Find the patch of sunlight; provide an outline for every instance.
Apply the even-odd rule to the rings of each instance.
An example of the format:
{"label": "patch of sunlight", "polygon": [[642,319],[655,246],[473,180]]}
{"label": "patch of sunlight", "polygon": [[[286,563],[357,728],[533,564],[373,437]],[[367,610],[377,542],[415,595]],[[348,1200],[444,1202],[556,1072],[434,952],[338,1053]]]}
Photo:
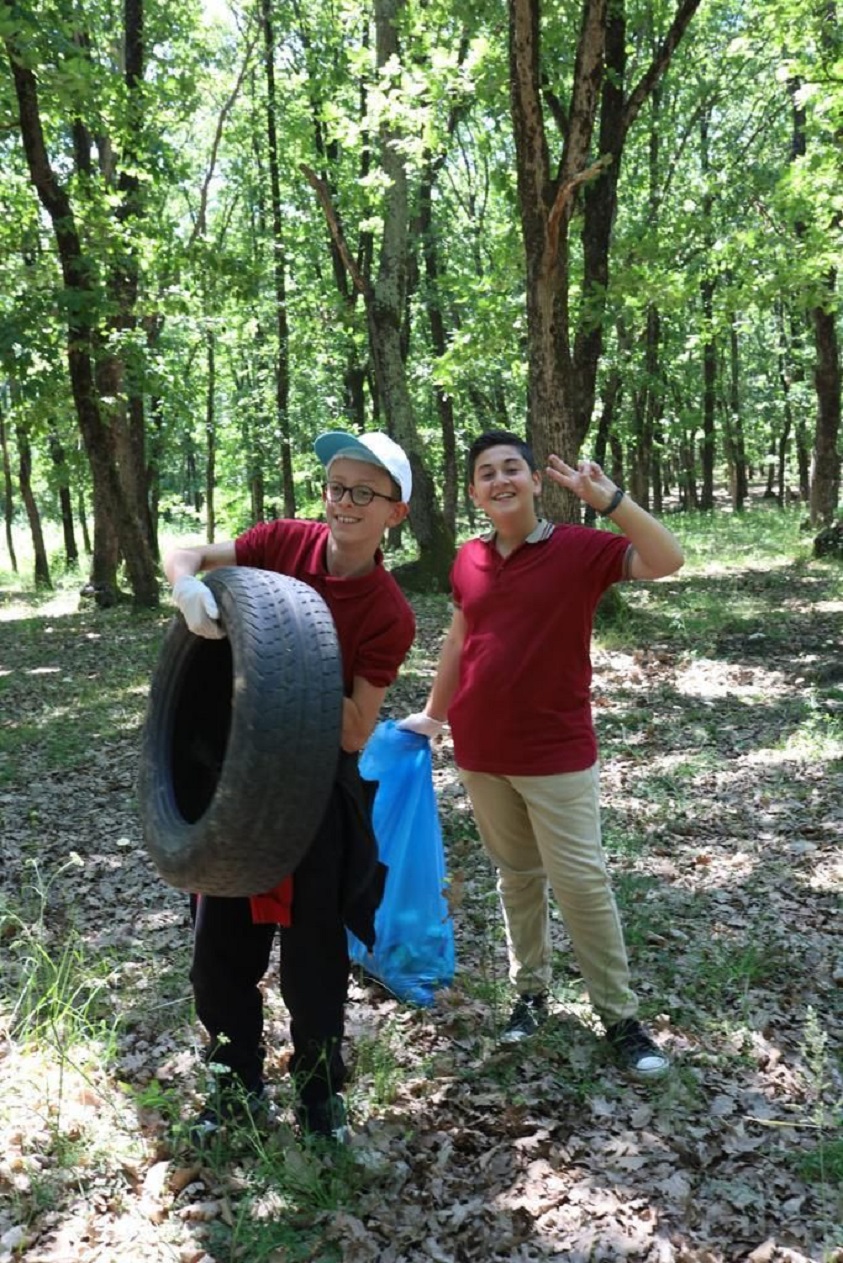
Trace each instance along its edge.
{"label": "patch of sunlight", "polygon": [[783,570],[793,566],[794,558],[789,549],[783,546],[781,551],[757,561],[749,560],[745,556],[737,555],[732,561],[720,560],[713,560],[707,555],[695,558],[691,547],[691,556],[687,558],[682,574],[691,573],[704,574],[706,578],[731,577],[737,574],[753,574],[766,575],[775,570]]}
{"label": "patch of sunlight", "polygon": [[676,688],[679,693],[704,699],[737,696],[753,697],[761,695],[766,696],[782,688],[784,681],[783,673],[754,666],[750,668],[741,664],[730,664],[707,658],[698,658],[691,661],[676,673]]}
{"label": "patch of sunlight", "polygon": [[136,1115],[128,1097],[109,1083],[104,1072],[108,1062],[107,1049],[99,1040],[60,1046],[31,1042],[21,1045],[12,1044],[2,1066],[3,1104],[0,1113],[0,1136],[5,1142],[4,1151],[17,1150],[22,1164],[26,1165],[34,1152],[52,1152],[61,1158],[60,1141],[75,1141],[80,1149],[75,1158],[88,1164],[99,1152],[122,1155],[137,1152]]}
{"label": "patch of sunlight", "polygon": [[48,600],[35,606],[31,601],[22,601],[13,600],[8,605],[0,607],[0,621],[16,621],[36,617],[61,617],[79,613],[79,595],[78,591],[59,592]]}
{"label": "patch of sunlight", "polygon": [[[843,854],[839,851],[827,858],[821,858],[808,878],[807,884],[810,889],[824,893],[837,894],[843,885]],[[843,977],[843,958],[840,960],[841,979]]]}
{"label": "patch of sunlight", "polygon": [[838,725],[820,723],[813,719],[787,736],[783,743],[785,754],[802,762],[816,760],[829,761],[843,759],[843,729]]}
{"label": "patch of sunlight", "polygon": [[798,754],[789,741],[782,747],[766,747],[746,752],[742,757],[741,762],[745,764],[770,766],[774,765],[779,766],[792,763],[796,765],[805,761],[805,753]]}
{"label": "patch of sunlight", "polygon": [[[673,753],[665,753],[648,759],[648,775],[667,775],[681,773],[686,776],[706,773],[719,768],[722,759],[715,750],[699,749],[690,753],[686,750]],[[709,735],[701,728],[692,733],[701,743]]]}

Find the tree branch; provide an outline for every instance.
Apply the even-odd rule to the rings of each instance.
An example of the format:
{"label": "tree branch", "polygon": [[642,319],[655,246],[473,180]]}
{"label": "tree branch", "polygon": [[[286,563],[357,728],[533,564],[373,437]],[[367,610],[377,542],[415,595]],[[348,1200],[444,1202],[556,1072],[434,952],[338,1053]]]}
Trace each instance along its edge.
{"label": "tree branch", "polygon": [[550,87],[548,77],[545,73],[542,77],[542,94],[562,139],[566,136],[569,123],[567,111],[561,99]]}
{"label": "tree branch", "polygon": [[667,68],[674,53],[696,11],[700,7],[701,0],[682,0],[676,12],[669,31],[657,51],[650,65],[631,93],[624,107],[622,121],[622,131],[624,136],[634,122],[644,103]]}
{"label": "tree branch", "polygon": [[226,119],[238,97],[246,74],[251,62],[252,54],[258,37],[256,32],[247,43],[242,65],[233,89],[223,104],[218,117],[207,171],[201,188],[199,208],[194,226],[187,244],[188,251],[193,246],[200,235],[204,235],[206,229],[207,207],[210,187],[216,167],[217,158]]}
{"label": "tree branch", "polygon": [[331,236],[356,289],[366,297],[369,293],[369,285],[351,255],[335,210],[327,184],[306,164],[300,163],[299,168],[316,192],[323,209]]}
{"label": "tree branch", "polygon": [[597,177],[610,165],[613,159],[611,154],[604,154],[590,165],[559,186],[547,222],[547,266],[552,267],[557,258],[561,223],[577,189],[583,184]]}
{"label": "tree branch", "polygon": [[606,40],[606,0],[589,0],[583,7],[582,25],[579,33],[568,117],[568,127],[565,135],[560,168],[561,182],[563,186],[575,179],[590,151],[592,136],[601,98]]}

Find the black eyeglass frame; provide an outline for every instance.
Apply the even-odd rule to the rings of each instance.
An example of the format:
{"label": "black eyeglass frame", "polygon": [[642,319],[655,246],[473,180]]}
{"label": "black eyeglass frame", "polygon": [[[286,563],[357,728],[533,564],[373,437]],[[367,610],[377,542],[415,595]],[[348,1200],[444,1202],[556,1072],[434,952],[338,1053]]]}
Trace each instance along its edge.
{"label": "black eyeglass frame", "polygon": [[[349,494],[353,505],[357,507],[366,507],[371,504],[374,498],[382,498],[391,503],[400,503],[400,499],[376,491],[370,487],[360,484],[350,487],[336,480],[332,480],[325,483],[325,491],[327,499],[333,504],[341,504],[347,492]],[[339,490],[339,495],[334,494],[335,490]]]}

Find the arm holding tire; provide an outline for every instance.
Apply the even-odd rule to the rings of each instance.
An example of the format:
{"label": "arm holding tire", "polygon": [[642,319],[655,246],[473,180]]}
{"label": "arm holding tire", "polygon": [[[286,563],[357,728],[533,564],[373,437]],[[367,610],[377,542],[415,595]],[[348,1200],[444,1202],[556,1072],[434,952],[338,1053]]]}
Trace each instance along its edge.
{"label": "arm holding tire", "polygon": [[225,632],[219,623],[219,610],[215,599],[209,588],[196,577],[199,572],[227,565],[236,565],[236,555],[233,541],[227,541],[219,544],[188,547],[177,547],[170,551],[164,561],[164,571],[172,585],[173,597],[184,617],[190,632],[208,638],[224,638]]}

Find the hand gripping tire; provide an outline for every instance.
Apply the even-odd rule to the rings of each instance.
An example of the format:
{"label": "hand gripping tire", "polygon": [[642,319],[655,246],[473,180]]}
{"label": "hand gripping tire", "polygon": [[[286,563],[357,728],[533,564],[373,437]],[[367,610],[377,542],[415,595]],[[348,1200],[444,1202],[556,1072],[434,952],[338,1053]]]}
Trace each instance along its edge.
{"label": "hand gripping tire", "polygon": [[331,613],[319,594],[303,581],[250,567],[225,567],[210,571],[205,580],[216,598],[226,639],[212,640],[193,635],[179,614],[168,628],[153,675],[144,730],[139,783],[140,813],[145,844],[162,878],[175,888],[217,896],[246,896],[270,891],[297,866],[315,835],[332,789],[340,750],[343,688],[339,649]]}

